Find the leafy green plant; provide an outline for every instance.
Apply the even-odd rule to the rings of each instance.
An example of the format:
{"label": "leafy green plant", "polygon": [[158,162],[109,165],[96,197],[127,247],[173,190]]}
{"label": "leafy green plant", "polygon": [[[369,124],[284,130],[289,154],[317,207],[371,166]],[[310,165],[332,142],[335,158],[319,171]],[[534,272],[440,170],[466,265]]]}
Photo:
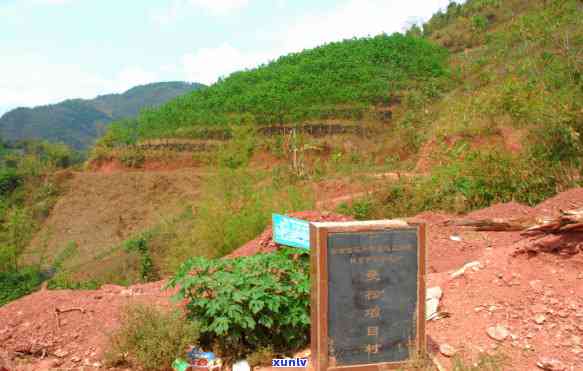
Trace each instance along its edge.
{"label": "leafy green plant", "polygon": [[176,298],[188,300],[187,307],[190,318],[201,320],[201,339],[205,345],[214,345],[217,351],[226,356],[233,357],[241,356],[270,345],[276,350],[297,348],[306,345],[308,338],[310,320],[309,311],[310,288],[308,255],[297,249],[284,249],[271,254],[261,254],[233,259],[212,260],[201,258],[190,259],[183,264],[174,278],[169,281],[169,287],[181,287]]}
{"label": "leafy green plant", "polygon": [[199,332],[197,323],[186,319],[180,311],[166,312],[151,306],[141,305],[133,305],[125,308],[122,315],[121,328],[111,336],[108,350],[105,355],[107,366],[112,367],[124,365],[138,367],[148,370],[167,370],[175,358],[183,357],[189,345],[196,345]]}

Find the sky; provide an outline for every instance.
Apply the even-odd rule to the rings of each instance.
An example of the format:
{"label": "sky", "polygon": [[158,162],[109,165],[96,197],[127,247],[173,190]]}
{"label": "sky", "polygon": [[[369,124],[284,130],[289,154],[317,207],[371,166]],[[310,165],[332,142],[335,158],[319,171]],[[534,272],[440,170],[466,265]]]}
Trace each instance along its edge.
{"label": "sky", "polygon": [[120,93],[134,86],[153,82],[178,80],[211,84],[221,77],[242,69],[255,67],[285,54],[348,38],[370,36],[382,33],[402,32],[407,26],[427,19],[438,10],[446,7],[450,0],[147,0],[0,0],[0,115],[10,109],[55,103],[72,98],[92,98],[100,94]]}

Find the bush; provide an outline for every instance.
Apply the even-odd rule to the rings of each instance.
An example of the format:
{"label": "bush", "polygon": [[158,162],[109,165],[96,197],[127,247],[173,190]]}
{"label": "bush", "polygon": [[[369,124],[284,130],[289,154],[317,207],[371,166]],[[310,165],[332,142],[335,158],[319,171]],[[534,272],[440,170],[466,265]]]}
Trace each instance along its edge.
{"label": "bush", "polygon": [[114,367],[124,364],[149,370],[167,370],[177,357],[184,356],[188,346],[196,344],[198,337],[198,326],[195,322],[187,321],[179,311],[165,312],[149,306],[141,305],[133,305],[126,308],[122,316],[122,326],[110,339],[110,347],[106,355],[107,366]]}
{"label": "bush", "polygon": [[27,267],[17,271],[0,272],[0,306],[1,306],[13,300],[15,300],[32,292],[38,288],[42,282],[42,277],[38,269],[31,267]]}
{"label": "bush", "polygon": [[9,194],[14,190],[20,185],[22,181],[22,177],[18,175],[15,169],[9,168],[0,168],[0,196],[5,196]]}
{"label": "bush", "polygon": [[212,346],[219,354],[231,357],[239,357],[272,345],[276,351],[297,349],[307,344],[309,333],[310,318],[309,309],[310,294],[309,263],[308,255],[297,249],[283,249],[271,254],[262,254],[234,259],[211,260],[203,258],[190,259],[183,264],[174,278],[170,280],[169,286],[173,287],[180,286],[178,298],[188,300],[189,317],[199,319],[201,324],[201,343],[205,346]]}
{"label": "bush", "polygon": [[350,203],[343,203],[338,206],[338,211],[340,214],[351,215],[358,220],[366,220],[371,218],[372,208],[373,210],[373,203],[371,199],[365,198],[366,199],[355,200]]}

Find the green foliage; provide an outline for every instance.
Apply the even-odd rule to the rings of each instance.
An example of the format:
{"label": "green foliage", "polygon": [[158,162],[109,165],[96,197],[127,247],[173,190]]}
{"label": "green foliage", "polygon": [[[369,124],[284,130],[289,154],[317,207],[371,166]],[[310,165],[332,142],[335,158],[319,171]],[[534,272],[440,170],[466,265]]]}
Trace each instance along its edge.
{"label": "green foliage", "polygon": [[0,118],[0,133],[6,139],[12,141],[40,138],[52,142],[63,142],[78,150],[83,150],[92,145],[96,138],[102,134],[107,124],[114,120],[136,116],[142,108],[159,106],[169,100],[181,95],[203,87],[203,85],[195,83],[173,82],[162,82],[135,87],[122,94],[103,95],[91,100],[74,99],[64,101],[60,103],[32,108],[18,108],[8,112]]}
{"label": "green foliage", "polygon": [[355,200],[349,203],[343,203],[338,206],[338,212],[345,215],[349,215],[353,216],[356,220],[365,220],[370,219],[372,215],[372,211],[374,207],[372,200],[366,198],[362,198],[364,199]]}
{"label": "green foliage", "polygon": [[183,357],[189,346],[197,343],[199,331],[197,323],[187,320],[179,311],[165,312],[157,308],[144,305],[127,306],[122,316],[122,326],[110,339],[110,344],[105,356],[108,367],[128,366],[148,370],[167,370],[177,357]]}
{"label": "green foliage", "polygon": [[19,258],[23,253],[26,246],[31,237],[34,230],[34,223],[28,209],[15,207],[8,211],[4,221],[0,226],[0,241],[2,241],[0,248],[0,271],[18,271],[19,265]]}
{"label": "green foliage", "polygon": [[277,349],[295,349],[306,345],[308,340],[310,319],[309,310],[310,290],[309,267],[309,256],[300,250],[294,249],[284,249],[271,254],[263,254],[233,259],[210,260],[203,258],[190,259],[183,264],[174,278],[169,281],[169,286],[181,288],[176,298],[188,300],[187,308],[190,318],[201,320],[201,339],[206,346],[213,344],[222,355],[233,357],[242,356],[270,345]]}
{"label": "green foliage", "polygon": [[[388,184],[386,188],[376,193],[367,215],[378,218],[411,216],[423,211],[432,210],[441,210],[453,212],[464,212],[489,206],[494,203],[513,201],[534,205],[553,195],[558,191],[577,185],[564,171],[565,167],[559,163],[546,161],[531,156],[519,158],[499,152],[465,150],[453,153],[447,164],[433,168],[431,176],[412,179]],[[353,210],[349,210],[353,214],[357,213]]]}
{"label": "green foliage", "polygon": [[232,127],[232,131],[233,139],[228,142],[219,152],[217,156],[219,165],[227,168],[234,169],[248,165],[254,150],[256,141],[254,129],[249,122],[242,125]]}
{"label": "green foliage", "polygon": [[16,169],[10,168],[0,168],[0,197],[7,196],[19,186],[23,180],[21,176],[17,173]]}
{"label": "green foliage", "polygon": [[108,146],[127,143],[127,137],[139,139],[202,135],[206,133],[189,130],[194,127],[209,128],[222,128],[247,122],[259,125],[277,125],[317,120],[356,118],[358,120],[375,105],[387,103],[396,94],[419,83],[446,76],[445,63],[448,57],[447,52],[421,38],[394,34],[390,36],[384,34],[373,37],[357,38],[332,43],[313,49],[287,55],[255,69],[237,72],[207,88],[173,100],[158,109],[143,110],[136,122],[130,121],[113,124],[105,139],[100,144]]}
{"label": "green foliage", "polygon": [[158,278],[149,249],[149,242],[152,237],[152,233],[144,232],[133,238],[126,240],[123,244],[123,249],[127,252],[135,252],[139,254],[140,258],[140,273],[143,280],[145,282],[154,280]]}
{"label": "green foliage", "polygon": [[32,292],[38,288],[42,281],[42,276],[36,267],[27,267],[16,271],[0,271],[0,306],[19,298]]}
{"label": "green foliage", "polygon": [[145,160],[145,154],[139,148],[135,147],[129,147],[124,149],[119,157],[120,161],[126,166],[132,168],[138,168],[142,166]]}

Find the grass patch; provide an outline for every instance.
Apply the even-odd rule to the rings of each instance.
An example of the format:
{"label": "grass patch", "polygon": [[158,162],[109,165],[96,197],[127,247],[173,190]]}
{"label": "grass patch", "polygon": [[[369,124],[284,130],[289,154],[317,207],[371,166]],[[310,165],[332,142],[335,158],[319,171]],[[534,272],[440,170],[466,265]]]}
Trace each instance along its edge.
{"label": "grass patch", "polygon": [[109,348],[105,356],[108,367],[140,367],[147,370],[167,370],[176,357],[183,357],[189,345],[195,345],[198,339],[199,329],[196,323],[188,320],[178,311],[166,312],[153,307],[142,305],[132,305],[125,309],[122,316],[122,327],[111,336]]}

